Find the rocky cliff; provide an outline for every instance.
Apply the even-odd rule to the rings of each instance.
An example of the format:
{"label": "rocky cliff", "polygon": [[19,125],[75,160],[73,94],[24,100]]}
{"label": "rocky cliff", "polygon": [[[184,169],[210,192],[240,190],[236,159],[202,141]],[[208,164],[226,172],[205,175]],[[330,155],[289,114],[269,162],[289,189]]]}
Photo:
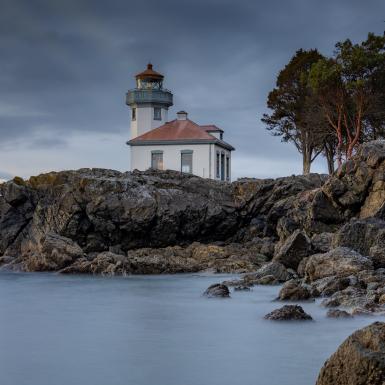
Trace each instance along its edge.
{"label": "rocky cliff", "polygon": [[377,268],[385,266],[383,253],[385,241],[385,210],[383,206],[385,199],[385,142],[378,141],[364,144],[353,159],[345,164],[341,171],[329,178],[322,175],[294,176],[272,180],[244,179],[231,184],[213,181],[169,171],[161,172],[154,171],[125,173],[110,170],[90,169],[43,174],[24,181],[19,178],[0,185],[0,262],[3,268],[31,271],[51,271],[116,274],[177,272],[210,269],[217,271],[254,271],[266,260],[273,259],[291,270],[304,269],[304,261],[313,254],[329,252],[334,247],[347,247],[367,256]]}

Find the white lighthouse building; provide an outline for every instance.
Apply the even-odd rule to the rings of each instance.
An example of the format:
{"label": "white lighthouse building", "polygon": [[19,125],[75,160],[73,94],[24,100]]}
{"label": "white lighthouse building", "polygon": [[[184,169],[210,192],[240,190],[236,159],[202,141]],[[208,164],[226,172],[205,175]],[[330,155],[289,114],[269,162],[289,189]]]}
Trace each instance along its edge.
{"label": "white lighthouse building", "polygon": [[231,181],[231,152],[235,149],[223,140],[224,131],[213,124],[207,125],[199,125],[188,118],[187,112],[183,111],[178,112],[176,119],[168,121],[168,110],[173,104],[173,96],[171,92],[163,87],[163,75],[153,70],[152,64],[148,64],[147,69],[136,75],[136,88],[128,91],[126,95],[126,104],[131,108],[131,139],[127,142],[131,150],[131,170],[146,170],[150,168],[164,170],[169,169],[192,174],[202,177],[226,181]]}

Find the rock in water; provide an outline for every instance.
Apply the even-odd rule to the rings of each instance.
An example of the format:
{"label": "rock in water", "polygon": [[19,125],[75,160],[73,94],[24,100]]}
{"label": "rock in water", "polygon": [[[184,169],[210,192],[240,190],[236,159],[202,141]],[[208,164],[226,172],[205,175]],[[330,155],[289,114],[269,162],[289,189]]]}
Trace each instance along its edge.
{"label": "rock in water", "polygon": [[385,323],[377,322],[355,332],[342,343],[338,349],[326,362],[320,372],[316,385],[383,385],[385,381]]}
{"label": "rock in water", "polygon": [[229,298],[230,296],[230,292],[227,286],[223,284],[214,284],[210,286],[209,286],[205,292],[204,291],[203,295],[209,298],[218,297],[225,298]]}
{"label": "rock in water", "polygon": [[265,319],[270,320],[312,320],[312,317],[304,311],[302,307],[298,305],[286,305],[282,307],[271,312],[264,316]]}
{"label": "rock in water", "polygon": [[327,313],[327,317],[332,318],[352,318],[352,315],[346,311],[338,309],[329,309]]}

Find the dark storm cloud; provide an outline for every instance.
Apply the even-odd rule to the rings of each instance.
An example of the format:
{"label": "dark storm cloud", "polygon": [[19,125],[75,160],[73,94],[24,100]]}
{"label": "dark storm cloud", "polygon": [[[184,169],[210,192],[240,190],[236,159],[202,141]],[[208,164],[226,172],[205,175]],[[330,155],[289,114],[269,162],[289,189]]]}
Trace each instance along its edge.
{"label": "dark storm cloud", "polygon": [[349,37],[355,40],[363,40],[369,30],[381,34],[384,26],[385,4],[383,0],[362,1],[358,0],[321,1],[317,0],[265,0],[261,1],[239,0],[196,0],[187,2],[178,0],[149,1],[105,0],[2,0],[0,18],[0,147],[23,143],[30,146],[65,146],[71,135],[77,132],[90,133],[124,133],[128,137],[128,111],[124,103],[124,95],[127,89],[133,86],[133,74],[141,70],[150,59],[166,77],[166,86],[175,93],[175,112],[179,107],[188,110],[192,119],[202,123],[214,122],[226,129],[227,139],[245,154],[271,155],[275,151],[279,151],[281,157],[292,157],[293,151],[289,146],[282,146],[276,138],[269,138],[260,121],[268,91],[273,87],[276,74],[298,48],[318,48],[326,54],[332,53],[334,42]]}

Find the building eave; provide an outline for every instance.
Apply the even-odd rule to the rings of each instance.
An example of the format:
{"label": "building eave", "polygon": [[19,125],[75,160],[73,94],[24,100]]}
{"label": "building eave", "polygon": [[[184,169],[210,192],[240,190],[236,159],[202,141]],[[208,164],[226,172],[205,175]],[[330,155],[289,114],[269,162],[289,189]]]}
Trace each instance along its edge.
{"label": "building eave", "polygon": [[126,142],[127,145],[134,146],[141,146],[162,145],[185,145],[208,144],[215,144],[228,150],[231,151],[235,150],[235,148],[229,144],[225,142],[215,138],[211,139],[187,139],[181,140],[183,139],[177,140],[136,140],[134,139]]}

